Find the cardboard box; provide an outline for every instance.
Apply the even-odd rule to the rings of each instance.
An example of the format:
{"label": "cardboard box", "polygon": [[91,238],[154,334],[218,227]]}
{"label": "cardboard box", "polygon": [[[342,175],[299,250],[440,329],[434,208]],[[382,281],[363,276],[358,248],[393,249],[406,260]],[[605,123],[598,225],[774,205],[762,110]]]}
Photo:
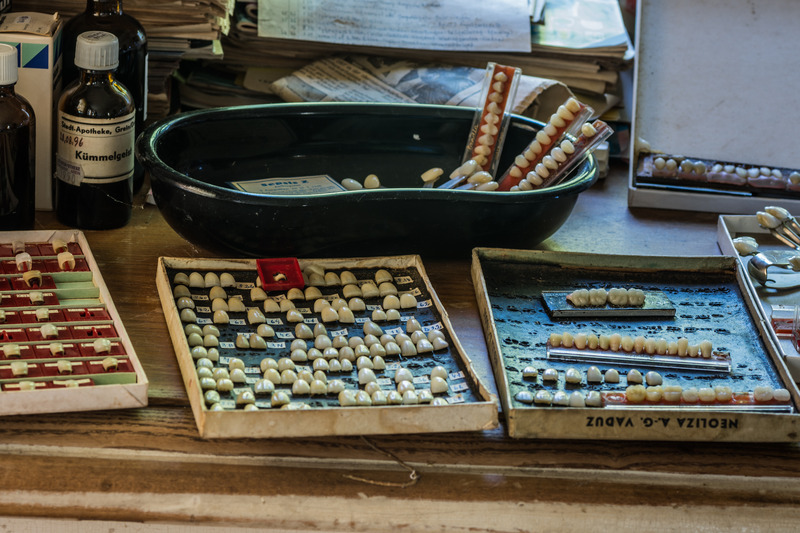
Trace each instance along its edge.
{"label": "cardboard box", "polygon": [[15,88],[16,92],[28,100],[34,109],[36,121],[36,189],[35,200],[36,208],[40,210],[52,210],[53,143],[55,111],[61,91],[62,75],[61,32],[63,24],[58,14],[21,12],[4,14],[0,19],[0,42],[16,47],[19,55],[19,80]]}
{"label": "cardboard box", "polygon": [[[632,139],[647,141],[652,150],[686,157],[781,168],[800,169],[800,156],[791,147],[797,101],[793,69],[796,21],[800,4],[791,0],[782,0],[754,5],[744,0],[703,2],[639,0],[637,4],[637,24]],[[659,188],[636,181],[637,157],[636,148],[631,146],[628,204],[632,206],[750,215],[765,205],[780,205],[790,210],[800,209],[800,199],[702,191],[695,186],[680,190]]]}
{"label": "cardboard box", "polygon": [[[85,411],[145,407],[147,403],[148,380],[142,367],[83,233],[76,230],[41,230],[33,231],[0,232],[0,262],[4,267],[0,276],[0,308],[3,312],[3,321],[0,325],[0,411],[5,415]],[[31,267],[42,274],[41,287],[54,285],[52,289],[41,292],[24,288],[24,275],[17,272],[16,243],[21,241],[31,258]],[[57,240],[65,242],[75,261],[75,269],[60,268],[53,245]],[[108,350],[97,351],[93,341],[102,339],[109,341]],[[26,363],[24,376],[15,375],[12,368],[15,363]],[[116,368],[107,371],[102,362],[108,357],[115,358]],[[54,327],[56,336],[44,339],[47,325]],[[36,310],[48,310],[47,316],[40,316]],[[69,370],[64,372],[62,367],[66,362]]]}
{"label": "cardboard box", "polygon": [[[509,435],[516,438],[544,438],[695,441],[797,441],[800,421],[797,408],[799,393],[746,285],[746,276],[733,256],[683,257],[613,255],[525,250],[478,248],[473,250],[472,275],[491,362]],[[672,317],[653,314],[646,304],[640,309],[598,306],[580,309],[581,315],[555,316],[543,293],[613,287],[663,291],[676,310]],[[695,400],[685,396],[660,402],[626,400],[627,391],[652,371],[663,377],[663,385],[698,392]],[[639,338],[672,342],[683,336],[692,344],[710,341],[714,351],[707,356],[677,353],[678,357],[645,348],[636,349],[632,339]],[[593,348],[578,343],[578,334],[611,336],[616,333],[631,340],[630,348]],[[792,400],[779,405],[755,398],[755,389],[766,386],[785,389]],[[700,400],[699,390],[729,386],[737,399]],[[574,345],[552,347],[550,334],[573,333]],[[618,370],[618,380],[589,378],[591,365],[603,371]],[[572,396],[588,398],[592,394],[603,397],[601,405],[591,406],[572,401]],[[639,381],[630,375],[630,370],[639,370]],[[718,356],[730,364],[720,368]]]}
{"label": "cardboard box", "polygon": [[[427,389],[447,404],[437,405],[429,399],[415,404],[393,405],[382,403],[342,406],[335,391],[314,394],[295,392],[290,380],[275,385],[275,397],[256,386],[260,378],[269,376],[264,360],[285,361],[295,340],[308,338],[307,348],[315,347],[322,337],[352,340],[357,337],[366,342],[365,323],[371,322],[372,312],[387,305],[383,297],[364,295],[365,310],[352,310],[353,321],[323,319],[321,312],[314,311],[320,296],[310,296],[308,301],[293,297],[307,327],[326,326],[314,340],[300,334],[286,312],[268,311],[262,302],[266,299],[253,295],[257,279],[269,280],[269,276],[259,277],[255,260],[227,259],[159,258],[156,281],[163,311],[201,438],[271,438],[346,435],[398,434],[488,430],[498,426],[498,401],[476,374],[470,359],[462,347],[424,269],[419,255],[348,259],[299,259],[299,266],[306,273],[311,266],[339,275],[349,270],[358,283],[317,285],[310,279],[308,288],[319,288],[323,298],[333,300],[344,296],[357,285],[363,286],[383,268],[391,272],[397,293],[415,295],[416,305],[400,309],[401,319],[375,319],[385,335],[413,334],[407,322],[414,317],[427,335],[436,330],[446,337],[448,345],[413,355],[385,354],[385,367],[376,364],[374,372],[378,384],[387,394],[396,388],[396,372],[400,366],[414,372],[413,383],[419,395]],[[233,368],[233,360],[243,364],[247,379],[237,381],[233,391],[220,387],[216,406],[205,394],[215,386],[200,375],[197,364],[206,348],[218,350],[216,356],[207,355],[215,371]],[[249,311],[231,310],[228,322],[216,320],[211,292],[223,285],[200,287],[188,278],[199,275],[208,280],[211,274],[232,276],[236,282],[223,286],[229,301],[239,299]],[[364,388],[357,359],[353,369],[317,369],[315,358],[304,359],[305,350],[291,349],[297,373],[314,370],[329,374],[328,381],[339,380],[351,393]],[[198,346],[186,329],[187,324],[216,325],[221,335],[207,344],[208,333],[203,334],[203,346]],[[247,348],[238,343],[257,332],[259,324],[275,328],[271,334],[264,333],[267,346]],[[429,376],[437,364],[448,370],[446,391],[434,391]],[[289,291],[266,288],[271,300],[289,300]],[[256,395],[250,398],[257,411],[247,411],[240,400],[246,394]],[[264,318],[251,321],[250,310],[264,309]],[[277,395],[291,395],[291,403],[273,403]],[[189,292],[190,296],[176,296],[180,292]]]}

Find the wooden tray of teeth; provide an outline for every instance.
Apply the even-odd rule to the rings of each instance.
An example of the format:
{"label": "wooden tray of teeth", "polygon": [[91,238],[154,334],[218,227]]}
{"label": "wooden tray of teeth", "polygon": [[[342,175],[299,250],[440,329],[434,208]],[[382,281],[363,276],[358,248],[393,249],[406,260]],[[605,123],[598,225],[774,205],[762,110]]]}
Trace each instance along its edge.
{"label": "wooden tray of teeth", "polygon": [[[798,391],[747,288],[742,269],[735,257],[643,257],[476,248],[473,252],[472,273],[488,348],[509,433],[513,437],[660,440],[798,441]],[[626,291],[639,295],[627,307],[645,303],[638,292],[657,291],[675,307],[674,315],[654,316],[650,314],[604,315],[603,293]],[[585,314],[554,317],[542,296],[553,291],[571,294],[579,290],[592,290],[593,301],[578,300]]]}
{"label": "wooden tray of teeth", "polygon": [[146,406],[148,382],[105,285],[83,233],[79,231],[0,232],[0,412],[4,415],[125,408]]}
{"label": "wooden tray of teeth", "polygon": [[250,438],[442,432],[492,429],[498,425],[498,402],[476,376],[429,281],[418,255],[377,258],[296,260],[291,258],[266,260],[159,258],[157,285],[178,361],[201,436],[205,438],[245,437]]}

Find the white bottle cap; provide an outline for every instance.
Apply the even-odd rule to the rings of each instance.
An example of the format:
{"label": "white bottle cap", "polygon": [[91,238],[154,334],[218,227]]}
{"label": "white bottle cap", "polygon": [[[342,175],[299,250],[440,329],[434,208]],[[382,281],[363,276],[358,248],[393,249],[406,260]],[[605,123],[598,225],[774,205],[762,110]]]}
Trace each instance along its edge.
{"label": "white bottle cap", "polygon": [[17,53],[16,48],[7,44],[0,44],[0,85],[8,85],[15,84],[18,80]]}
{"label": "white bottle cap", "polygon": [[88,31],[79,35],[76,43],[75,64],[79,69],[96,70],[111,70],[117,68],[119,61],[119,46],[117,37],[109,32],[99,31]]}

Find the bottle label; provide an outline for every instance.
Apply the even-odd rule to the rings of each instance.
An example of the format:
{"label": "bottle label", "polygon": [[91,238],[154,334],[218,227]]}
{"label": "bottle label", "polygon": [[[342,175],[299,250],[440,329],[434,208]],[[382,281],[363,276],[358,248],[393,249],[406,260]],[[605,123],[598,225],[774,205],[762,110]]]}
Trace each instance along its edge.
{"label": "bottle label", "polygon": [[82,183],[91,183],[98,184],[111,183],[132,178],[134,165],[134,149],[135,137],[133,112],[124,116],[108,119],[96,119],[76,116],[59,112],[58,117],[58,132],[55,173],[57,178],[72,185],[78,186]]}

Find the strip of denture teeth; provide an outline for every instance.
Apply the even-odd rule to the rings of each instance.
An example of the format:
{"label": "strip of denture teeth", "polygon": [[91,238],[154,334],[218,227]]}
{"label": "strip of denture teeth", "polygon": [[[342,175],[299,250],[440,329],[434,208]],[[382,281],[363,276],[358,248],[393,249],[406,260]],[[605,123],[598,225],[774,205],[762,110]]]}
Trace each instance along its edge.
{"label": "strip of denture teeth", "polygon": [[508,101],[509,92],[517,73],[516,69],[500,65],[495,65],[492,73],[490,86],[481,113],[481,117],[477,134],[470,158],[476,161],[483,171],[488,171],[491,167],[492,161],[497,153],[497,142],[501,132],[504,115],[512,103]]}
{"label": "strip of denture teeth", "polygon": [[578,333],[574,335],[568,331],[563,333],[552,333],[548,340],[548,345],[552,348],[573,348],[579,350],[595,350],[653,355],[666,355],[684,357],[698,357],[707,359],[712,357],[730,357],[726,353],[714,351],[711,341],[703,340],[696,344],[689,344],[688,338],[682,337],[674,341],[667,341],[666,339],[640,336],[633,337],[616,333],[610,335],[589,333]]}
{"label": "strip of denture teeth", "polygon": [[651,170],[652,176],[678,178],[697,181],[704,181],[734,185],[743,185],[748,184],[753,187],[760,188],[785,189],[800,186],[800,173],[792,171],[787,178],[781,169],[762,166],[752,166],[748,167],[727,163],[713,163],[697,160],[692,160],[679,156],[660,156],[652,156]]}
{"label": "strip of denture teeth", "polygon": [[552,148],[557,147],[567,154],[571,148],[571,143],[565,146],[564,142],[557,144],[564,134],[578,118],[583,116],[586,106],[573,97],[570,97],[552,114],[547,124],[537,132],[533,141],[519,154],[515,157],[514,162],[499,180],[499,190],[507,191],[520,184],[525,178],[548,153]]}
{"label": "strip of denture teeth", "polygon": [[624,402],[630,404],[678,404],[733,405],[785,404],[791,402],[791,396],[788,390],[784,388],[774,388],[768,385],[755,386],[753,391],[735,392],[728,386],[702,387],[683,387],[679,385],[653,386],[646,387],[640,384],[628,385],[624,392],[603,392],[602,396],[606,403],[619,403]]}
{"label": "strip of denture teeth", "polygon": [[581,127],[580,133],[574,142],[567,139],[563,140],[560,145],[552,148],[525,176],[524,180],[520,181],[516,189],[512,186],[511,190],[531,190],[545,187],[559,179],[564,172],[586,154],[595,139],[599,139],[598,134],[608,135],[610,131],[609,125],[600,120],[596,120],[591,123],[584,123]]}
{"label": "strip of denture teeth", "polygon": [[612,288],[607,290],[602,288],[595,288],[591,289],[578,289],[568,294],[566,298],[569,303],[576,307],[601,307],[607,305],[622,307],[640,307],[644,305],[645,301],[645,294],[641,289],[635,288]]}

